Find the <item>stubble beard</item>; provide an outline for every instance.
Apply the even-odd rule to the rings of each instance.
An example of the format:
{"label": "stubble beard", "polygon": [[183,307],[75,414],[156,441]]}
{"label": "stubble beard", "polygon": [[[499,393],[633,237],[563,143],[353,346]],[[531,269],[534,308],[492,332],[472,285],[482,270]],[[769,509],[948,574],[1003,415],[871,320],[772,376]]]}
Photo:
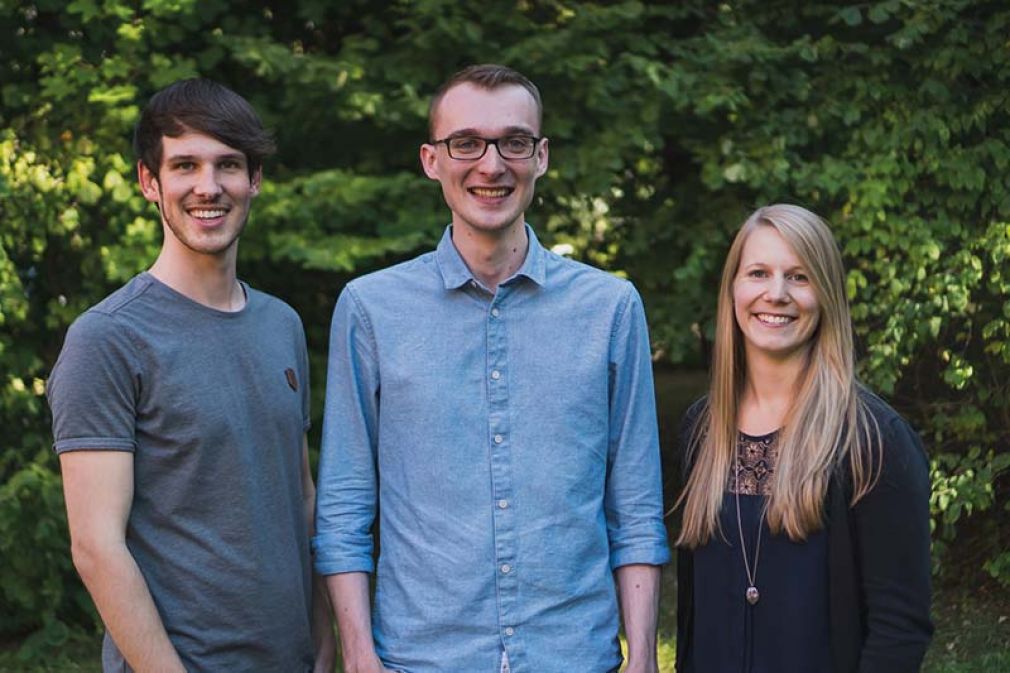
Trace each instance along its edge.
{"label": "stubble beard", "polygon": [[[189,250],[198,254],[207,255],[221,255],[231,249],[242,233],[247,223],[249,214],[247,210],[242,220],[227,239],[221,240],[215,235],[208,236],[205,241],[200,241],[199,236],[191,235],[190,230],[174,221],[162,207],[162,219],[164,223],[172,233],[176,240]],[[183,218],[187,216],[184,211]]]}

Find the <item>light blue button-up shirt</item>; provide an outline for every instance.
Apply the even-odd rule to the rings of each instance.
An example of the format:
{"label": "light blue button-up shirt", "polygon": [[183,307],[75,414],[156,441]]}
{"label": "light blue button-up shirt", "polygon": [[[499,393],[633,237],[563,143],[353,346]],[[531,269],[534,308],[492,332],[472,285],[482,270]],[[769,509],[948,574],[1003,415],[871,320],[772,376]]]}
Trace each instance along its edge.
{"label": "light blue button-up shirt", "polygon": [[[666,564],[669,553],[662,517],[661,476],[649,345],[642,303],[631,283],[545,250],[528,226],[529,247],[523,266],[493,293],[481,286],[455,249],[448,228],[436,251],[348,283],[336,304],[332,324],[314,547],[320,574],[377,570],[373,627],[377,652],[386,667],[406,673],[497,673],[506,651],[512,673],[607,673],[620,665],[618,607],[612,570],[625,564]],[[373,528],[377,513],[380,550],[377,569],[373,565]]]}

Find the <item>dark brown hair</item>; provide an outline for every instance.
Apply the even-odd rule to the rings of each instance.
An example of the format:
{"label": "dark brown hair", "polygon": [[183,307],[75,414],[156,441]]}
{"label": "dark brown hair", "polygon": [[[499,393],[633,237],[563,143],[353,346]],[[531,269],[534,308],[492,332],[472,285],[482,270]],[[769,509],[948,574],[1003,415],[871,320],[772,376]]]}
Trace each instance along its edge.
{"label": "dark brown hair", "polygon": [[190,131],[206,134],[243,153],[247,160],[250,178],[260,168],[265,157],[273,153],[275,149],[273,138],[265,128],[252,106],[241,96],[219,83],[207,79],[193,78],[178,81],[161,90],[152,97],[144,109],[135,130],[133,144],[135,155],[153,174],[158,175],[162,158],[162,137],[178,137]]}

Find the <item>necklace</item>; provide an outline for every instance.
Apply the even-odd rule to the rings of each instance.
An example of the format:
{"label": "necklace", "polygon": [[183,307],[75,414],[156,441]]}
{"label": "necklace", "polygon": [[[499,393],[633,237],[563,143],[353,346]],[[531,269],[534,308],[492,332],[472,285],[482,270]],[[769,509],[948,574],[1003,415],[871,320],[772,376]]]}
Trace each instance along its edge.
{"label": "necklace", "polygon": [[738,526],[738,530],[745,570],[748,582],[748,586],[745,592],[745,598],[748,603],[753,606],[760,600],[760,594],[756,584],[756,579],[761,543],[765,513],[763,508],[758,523],[758,531],[756,541],[753,568],[753,573],[748,556],[742,526],[740,504],[740,474],[742,467],[738,456],[735,470],[736,474],[735,496],[736,506],[736,515]]}

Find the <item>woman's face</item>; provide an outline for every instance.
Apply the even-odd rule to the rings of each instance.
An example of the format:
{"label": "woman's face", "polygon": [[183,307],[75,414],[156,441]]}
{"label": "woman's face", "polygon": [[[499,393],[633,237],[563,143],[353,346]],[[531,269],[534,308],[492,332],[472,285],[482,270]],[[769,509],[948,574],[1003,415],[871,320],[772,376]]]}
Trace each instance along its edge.
{"label": "woman's face", "polygon": [[783,361],[804,355],[819,324],[820,308],[807,271],[792,248],[774,227],[761,224],[751,232],[745,242],[733,286],[734,314],[743,336],[748,361],[758,356]]}

